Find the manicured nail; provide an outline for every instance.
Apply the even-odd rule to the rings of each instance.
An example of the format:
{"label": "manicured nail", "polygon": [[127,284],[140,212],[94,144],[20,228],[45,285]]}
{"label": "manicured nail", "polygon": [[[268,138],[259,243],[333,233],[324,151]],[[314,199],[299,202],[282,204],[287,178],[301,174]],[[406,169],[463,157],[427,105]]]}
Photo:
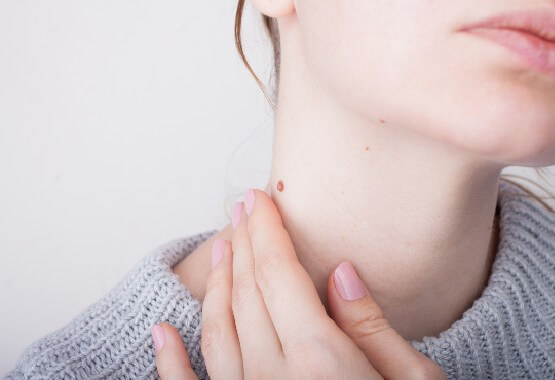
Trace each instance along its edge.
{"label": "manicured nail", "polygon": [[234,229],[236,228],[240,221],[242,213],[243,202],[236,202],[233,209],[232,214],[232,224]]}
{"label": "manicured nail", "polygon": [[247,215],[250,215],[252,211],[254,204],[255,198],[255,194],[253,189],[248,189],[245,194],[244,199],[245,204],[245,208]]}
{"label": "manicured nail", "polygon": [[212,261],[212,269],[217,265],[222,258],[224,253],[225,247],[225,240],[223,239],[218,239],[213,243],[212,248],[212,255],[211,253]]}
{"label": "manicured nail", "polygon": [[154,343],[156,351],[157,352],[161,350],[164,344],[165,338],[164,332],[161,326],[157,324],[156,324],[151,327],[151,333]]}
{"label": "manicured nail", "polygon": [[364,297],[366,294],[363,285],[354,268],[350,262],[344,261],[338,266],[334,272],[334,280],[336,288],[341,296],[345,300],[355,300]]}

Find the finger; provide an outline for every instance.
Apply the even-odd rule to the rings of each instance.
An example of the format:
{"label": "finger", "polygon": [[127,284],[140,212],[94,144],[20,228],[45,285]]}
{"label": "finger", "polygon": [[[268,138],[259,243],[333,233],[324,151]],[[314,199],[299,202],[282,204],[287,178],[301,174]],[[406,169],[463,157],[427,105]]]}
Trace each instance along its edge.
{"label": "finger", "polygon": [[233,261],[233,274],[232,307],[239,339],[243,359],[244,373],[251,370],[259,376],[263,373],[272,373],[273,367],[281,367],[281,362],[284,358],[280,341],[263,299],[255,278],[254,259],[248,227],[248,217],[245,211],[243,202],[239,202],[234,205],[233,218],[235,227],[232,239]]}
{"label": "finger", "polygon": [[283,225],[281,217],[273,201],[264,191],[249,189],[245,197],[249,212],[248,226],[254,255],[256,281],[264,298],[265,303],[282,344],[284,352],[287,356],[288,347],[294,346],[297,342],[309,339],[316,334],[320,333],[333,322],[328,316],[309,275],[299,262],[290,237]]}
{"label": "finger", "polygon": [[354,268],[348,261],[343,261],[329,277],[327,286],[328,300],[331,315],[337,324],[357,345],[364,352],[371,363],[384,378],[408,378],[445,379],[445,375],[442,369],[430,359],[417,350],[391,327],[385,318],[379,305],[375,302],[367,288],[359,278]]}
{"label": "finger", "polygon": [[201,347],[207,371],[212,379],[243,379],[242,358],[231,307],[232,275],[232,257],[231,242],[218,238],[212,245],[212,270],[207,279],[206,290],[202,305]]}
{"label": "finger", "polygon": [[184,344],[181,336],[175,328],[166,322],[151,326],[151,331],[156,351],[156,362],[157,370],[161,380],[175,380],[179,379],[186,380],[199,380],[192,367]]}

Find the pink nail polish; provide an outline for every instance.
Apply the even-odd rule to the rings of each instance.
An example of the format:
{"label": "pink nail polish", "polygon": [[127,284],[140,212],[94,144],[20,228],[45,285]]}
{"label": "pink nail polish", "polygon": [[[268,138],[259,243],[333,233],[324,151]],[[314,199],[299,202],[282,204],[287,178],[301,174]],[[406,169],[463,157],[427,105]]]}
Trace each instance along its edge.
{"label": "pink nail polish", "polygon": [[223,239],[218,239],[213,243],[212,247],[212,251],[211,255],[212,259],[212,269],[217,265],[222,258],[224,253],[225,247],[225,240]]}
{"label": "pink nail polish", "polygon": [[244,198],[245,206],[245,210],[248,216],[249,215],[250,215],[254,206],[255,196],[254,190],[252,189],[248,189],[245,194]]}
{"label": "pink nail polish", "polygon": [[156,351],[157,352],[161,350],[164,344],[165,338],[164,332],[161,326],[157,324],[156,324],[151,327],[151,333],[154,343]]}
{"label": "pink nail polish", "polygon": [[345,300],[355,300],[363,297],[366,295],[364,287],[354,268],[350,262],[344,261],[338,266],[334,272],[334,279],[335,285],[341,297]]}
{"label": "pink nail polish", "polygon": [[232,211],[232,224],[234,229],[236,228],[240,221],[242,213],[243,203],[244,202],[236,202]]}

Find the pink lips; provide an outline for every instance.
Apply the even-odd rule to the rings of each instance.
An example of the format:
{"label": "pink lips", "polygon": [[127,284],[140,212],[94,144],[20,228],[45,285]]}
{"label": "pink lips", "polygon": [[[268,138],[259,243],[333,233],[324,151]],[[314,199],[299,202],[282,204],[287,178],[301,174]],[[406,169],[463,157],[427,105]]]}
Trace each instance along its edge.
{"label": "pink lips", "polygon": [[548,9],[541,9],[521,12],[507,13],[491,17],[473,24],[466,25],[458,30],[475,34],[489,39],[502,45],[518,54],[523,60],[533,67],[545,73],[555,75],[555,10]]}

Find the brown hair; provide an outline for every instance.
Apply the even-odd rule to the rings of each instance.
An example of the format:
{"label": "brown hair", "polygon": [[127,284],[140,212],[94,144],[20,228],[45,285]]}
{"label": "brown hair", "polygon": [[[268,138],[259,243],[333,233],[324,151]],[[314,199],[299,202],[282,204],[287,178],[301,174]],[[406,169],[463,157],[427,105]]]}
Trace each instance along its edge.
{"label": "brown hair", "polygon": [[264,28],[272,44],[274,60],[273,73],[275,82],[272,90],[272,94],[268,94],[267,90],[253,70],[245,56],[242,46],[241,36],[242,16],[244,10],[245,0],[238,0],[238,3],[236,11],[234,28],[235,36],[235,42],[237,50],[244,64],[254,78],[273,110],[275,111],[275,106],[277,99],[277,90],[279,82],[280,64],[280,43],[278,26],[276,19],[261,14]]}
{"label": "brown hair", "polygon": [[[277,99],[277,91],[279,83],[280,63],[280,45],[278,25],[276,19],[262,14],[262,21],[266,32],[272,44],[274,58],[273,73],[274,83],[271,95],[269,95],[265,87],[254,71],[246,58],[242,47],[241,34],[242,15],[244,10],[245,0],[238,0],[235,18],[234,30],[235,34],[235,42],[237,50],[244,64],[254,78],[273,110],[275,110]],[[543,201],[543,199],[555,199],[555,195],[531,179],[522,176],[511,174],[501,174],[500,179],[513,184],[521,188],[524,192],[523,196],[532,197],[538,201],[551,212],[555,212],[551,205]],[[517,182],[510,180],[511,177],[518,178],[533,183],[539,188],[550,196],[545,197],[541,197]],[[535,168],[536,174],[546,182],[545,175],[548,169],[546,168]]]}

